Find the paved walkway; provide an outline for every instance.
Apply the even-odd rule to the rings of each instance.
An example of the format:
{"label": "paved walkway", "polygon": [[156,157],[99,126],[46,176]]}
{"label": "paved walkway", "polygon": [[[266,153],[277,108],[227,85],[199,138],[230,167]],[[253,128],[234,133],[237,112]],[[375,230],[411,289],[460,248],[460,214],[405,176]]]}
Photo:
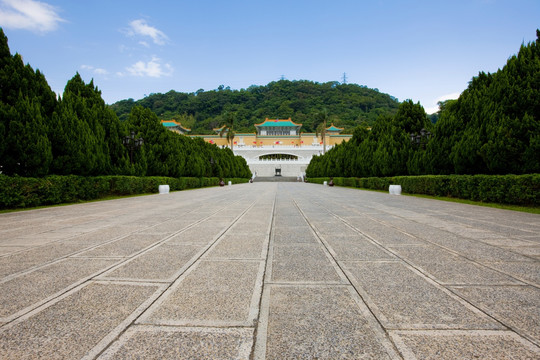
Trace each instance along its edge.
{"label": "paved walkway", "polygon": [[254,183],[59,207],[0,215],[0,359],[189,359],[401,359],[456,359],[460,358],[527,359],[540,358],[540,216],[374,192],[301,183]]}

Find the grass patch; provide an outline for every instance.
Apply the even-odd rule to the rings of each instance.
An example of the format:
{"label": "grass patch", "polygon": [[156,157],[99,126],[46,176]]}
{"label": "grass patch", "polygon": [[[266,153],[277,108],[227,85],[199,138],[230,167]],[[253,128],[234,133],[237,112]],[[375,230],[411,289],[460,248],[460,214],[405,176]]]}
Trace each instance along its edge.
{"label": "grass patch", "polygon": [[[410,194],[402,193],[402,195],[407,196],[417,197],[438,200],[450,202],[466,204],[487,207],[508,210],[524,212],[536,214],[540,214],[540,207],[530,206],[523,206],[506,204],[490,203],[469,200],[456,198],[446,197],[433,196],[420,194]],[[361,189],[364,190],[372,190],[368,189]]]}

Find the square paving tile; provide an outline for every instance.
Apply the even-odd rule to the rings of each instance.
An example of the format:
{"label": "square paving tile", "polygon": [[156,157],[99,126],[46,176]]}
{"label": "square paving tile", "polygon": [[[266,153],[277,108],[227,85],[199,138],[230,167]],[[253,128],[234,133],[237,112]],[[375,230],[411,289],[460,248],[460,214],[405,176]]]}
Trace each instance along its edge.
{"label": "square paving tile", "polygon": [[394,247],[391,249],[416,267],[435,278],[439,283],[446,284],[466,284],[489,285],[502,285],[523,284],[523,283],[509,276],[475,263],[438,247],[431,245],[426,246]]}
{"label": "square paving tile", "polygon": [[168,244],[208,244],[212,242],[224,231],[226,227],[213,224],[207,222],[203,222],[192,227],[167,240]]}
{"label": "square paving tile", "polygon": [[207,255],[210,258],[242,259],[259,259],[263,260],[268,246],[268,235],[264,233],[259,233],[255,232],[251,234],[238,234],[233,231],[227,233]]}
{"label": "square paving tile", "polygon": [[0,283],[0,318],[8,318],[23,309],[46,299],[58,292],[84,279],[100,270],[104,270],[115,263],[117,260],[103,259],[82,259],[68,258],[34,271],[14,278],[6,282]]}
{"label": "square paving tile", "polygon": [[139,280],[169,280],[191,260],[200,250],[202,246],[192,245],[169,245],[165,243],[153,248],[105,275],[104,278]]}
{"label": "square paving tile", "polygon": [[272,264],[272,274],[271,281],[276,282],[339,282],[343,280],[341,279],[320,245],[310,244],[298,244],[294,245],[274,245],[273,259]]}
{"label": "square paving tile", "polygon": [[402,355],[407,359],[439,360],[445,359],[449,360],[462,359],[535,359],[540,358],[540,348],[535,346],[514,333],[506,331],[396,331],[390,333]]}
{"label": "square paving tile", "polygon": [[346,271],[350,276],[352,282],[372,310],[386,328],[397,329],[500,329],[500,325],[486,316],[476,309],[468,306],[442,289],[399,262],[343,262]]}
{"label": "square paving tile", "polygon": [[84,249],[87,246],[67,243],[54,243],[44,246],[30,249],[5,256],[0,257],[0,278],[9,275],[40,265],[48,263],[54,260],[59,259],[80,250]]}
{"label": "square paving tile", "polygon": [[122,323],[127,327],[130,321],[126,321],[136,309],[156,292],[158,286],[142,286],[94,283],[74,292],[56,303],[25,319],[8,325],[0,329],[0,359],[80,359],[95,347],[103,339]]}
{"label": "square paving tile", "polygon": [[388,355],[384,342],[388,343],[387,339],[375,333],[355,302],[346,287],[331,287],[287,286],[271,285],[270,292],[267,335],[266,359],[358,359],[362,358],[371,359],[385,359],[392,358]]}
{"label": "square paving tile", "polygon": [[332,250],[335,254],[336,259],[341,260],[368,260],[372,261],[377,260],[396,260],[396,257],[375,244],[366,238],[358,234],[354,238],[348,237],[334,236],[328,235],[324,237]]}
{"label": "square paving tile", "polygon": [[287,226],[275,227],[273,228],[274,236],[274,243],[281,245],[286,244],[305,243],[318,244],[318,240],[313,233],[311,228],[307,224],[304,226]]}
{"label": "square paving tile", "polygon": [[245,325],[252,326],[256,314],[253,301],[260,299],[255,295],[260,292],[262,281],[263,262],[259,261],[203,261],[152,306],[148,314],[140,322],[145,323],[168,325],[229,325],[234,326]]}
{"label": "square paving tile", "polygon": [[497,287],[454,287],[453,290],[478,307],[504,324],[512,328],[523,336],[527,336],[540,344],[540,289],[530,286],[499,286]]}
{"label": "square paving tile", "polygon": [[210,328],[197,328],[150,326],[136,326],[131,328],[99,358],[100,360],[111,359],[154,359],[158,360],[205,359],[224,360],[228,359],[249,360],[253,341],[253,329],[245,328],[232,328],[228,329]]}
{"label": "square paving tile", "polygon": [[508,274],[518,279],[531,282],[540,288],[540,261],[536,262],[499,262],[487,263],[488,266],[496,269],[500,271]]}
{"label": "square paving tile", "polygon": [[150,235],[152,234],[133,234],[126,237],[97,247],[79,254],[76,256],[89,257],[126,257],[134,254],[155,243],[159,242],[162,238],[162,236],[158,234]]}

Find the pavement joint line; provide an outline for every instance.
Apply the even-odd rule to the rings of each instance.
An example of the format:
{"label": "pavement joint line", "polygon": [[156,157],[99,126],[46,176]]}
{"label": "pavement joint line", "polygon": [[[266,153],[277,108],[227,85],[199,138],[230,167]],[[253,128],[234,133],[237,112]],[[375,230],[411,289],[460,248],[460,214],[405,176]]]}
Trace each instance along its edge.
{"label": "pavement joint line", "polygon": [[[450,289],[441,284],[437,281],[429,274],[424,273],[422,269],[397,254],[390,249],[386,250],[391,253],[399,259],[400,259],[402,264],[407,268],[441,291],[460,303],[472,312],[484,317],[491,319],[502,326],[507,327],[507,325],[502,323],[501,321],[488,314],[467,300]],[[348,223],[345,219],[336,215],[339,219],[350,226],[352,226],[354,230],[363,235],[380,246],[384,248],[377,240]],[[369,300],[373,304],[368,294],[363,291],[365,297],[363,297],[364,301]],[[360,288],[359,283],[356,287]],[[360,291],[362,290],[358,289],[356,290]]]}
{"label": "pavement joint line", "polygon": [[[285,295],[292,294],[301,298],[301,303],[311,304],[316,299],[318,305],[326,305],[326,301],[334,302],[330,294],[339,293],[348,302],[336,304],[338,313],[350,314],[362,324],[361,331],[358,336],[368,339],[367,348],[354,353],[348,352],[342,356],[359,356],[373,346],[377,348],[378,354],[396,354],[395,359],[408,355],[420,358],[434,346],[447,346],[446,350],[441,347],[439,355],[443,356],[456,351],[462,354],[477,351],[484,342],[495,346],[485,351],[495,358],[498,351],[515,349],[533,359],[540,355],[540,341],[536,319],[539,280],[536,273],[540,259],[533,249],[521,250],[517,247],[506,249],[504,239],[528,239],[532,246],[540,245],[540,236],[521,236],[523,232],[508,230],[495,226],[490,230],[509,235],[491,239],[486,231],[490,229],[484,222],[475,227],[474,222],[476,218],[490,220],[500,217],[488,211],[470,214],[469,228],[465,219],[454,218],[456,213],[467,214],[471,209],[443,205],[439,206],[437,202],[424,203],[415,201],[408,205],[406,199],[378,194],[362,196],[353,200],[350,192],[324,187],[313,196],[310,186],[296,187],[278,183],[273,186],[255,187],[248,185],[235,191],[231,188],[214,192],[226,196],[226,201],[216,196],[217,201],[195,214],[179,221],[178,225],[173,225],[170,218],[164,221],[163,217],[175,213],[184,199],[196,199],[190,203],[207,203],[210,192],[193,192],[193,196],[166,196],[154,195],[153,200],[131,201],[138,217],[131,216],[129,206],[123,208],[103,205],[104,209],[118,208],[110,212],[119,216],[109,219],[107,230],[89,237],[88,227],[76,219],[77,212],[86,220],[98,218],[94,215],[85,216],[84,207],[69,210],[69,216],[72,226],[41,237],[21,236],[21,244],[31,245],[30,249],[53,244],[45,250],[32,251],[25,255],[8,256],[26,252],[28,248],[5,254],[11,262],[21,258],[21,263],[10,264],[6,260],[2,270],[9,273],[33,265],[46,260],[43,271],[30,272],[3,285],[1,289],[10,289],[21,284],[25,290],[36,278],[45,292],[39,293],[34,288],[29,294],[29,299],[20,302],[6,292],[5,301],[16,301],[3,310],[8,314],[31,302],[30,307],[36,307],[7,324],[0,323],[0,335],[4,356],[11,357],[17,352],[21,355],[35,351],[35,357],[44,345],[43,351],[56,351],[61,356],[72,352],[68,349],[56,348],[53,343],[42,344],[40,336],[44,334],[48,338],[48,331],[52,331],[50,340],[63,342],[55,328],[62,332],[63,322],[54,321],[55,327],[48,326],[45,322],[60,311],[68,310],[65,326],[74,330],[73,334],[89,335],[92,340],[73,343],[75,349],[83,354],[90,349],[95,355],[84,357],[109,359],[120,355],[119,350],[133,356],[142,356],[145,350],[136,342],[140,339],[146,341],[168,339],[163,345],[159,342],[152,345],[163,350],[179,351],[174,343],[180,337],[189,341],[200,339],[221,339],[236,349],[240,346],[242,358],[260,359],[261,348],[265,356],[280,358],[280,348],[300,336],[305,347],[303,353],[291,346],[290,351],[300,356],[325,356],[317,351],[325,349],[326,341],[316,343],[318,334],[310,329],[292,333],[289,339],[280,339],[279,334],[285,335],[297,325],[296,314],[289,314],[288,302],[294,300]],[[141,231],[144,235],[133,236],[135,250],[156,240],[161,241],[172,234],[168,231],[144,230],[140,227],[158,226],[152,219],[169,224],[165,227],[178,232],[180,227],[208,216],[224,201],[228,202],[243,199],[228,212],[217,213],[211,220],[190,230],[188,235],[159,244],[155,243],[129,255],[116,257],[96,256],[57,256],[98,242],[125,231]],[[213,272],[208,269],[228,268],[230,266],[238,267],[240,279],[244,277],[244,270],[249,273],[250,284],[243,292],[230,290],[239,296],[242,306],[234,300],[231,309],[243,310],[237,316],[211,316],[203,309],[211,309],[204,306],[205,296],[209,288],[205,281],[206,276],[213,280]],[[344,351],[357,342],[349,333],[339,334],[347,329],[341,325],[333,323],[334,319],[317,312],[306,313],[306,322],[315,321],[315,326],[327,333],[329,326],[337,325],[336,332],[330,332],[327,345],[336,346],[337,351]],[[94,321],[99,319],[102,307],[113,309],[122,305],[122,301],[111,302],[108,295],[119,298],[113,294],[118,291],[127,294],[134,294],[129,313],[124,313],[106,326]],[[326,263],[328,255],[343,273],[348,282],[343,285],[338,277],[326,275],[321,279],[332,279],[339,283],[333,284],[325,281],[318,283],[278,280],[283,279],[317,279],[304,271],[306,266],[318,268],[324,263],[324,274],[332,272]],[[194,304],[201,302],[202,313],[188,308],[178,314],[175,305],[181,306],[188,295],[183,290],[189,287],[188,283],[198,284],[202,296],[194,300]],[[36,231],[43,231],[48,226],[40,226],[39,221],[57,221],[65,211],[52,210],[53,217],[40,216],[20,217],[31,221]],[[126,240],[91,253],[100,254],[117,254],[129,252],[122,245],[130,240]],[[141,259],[110,275],[131,276],[135,278],[101,278],[103,274],[117,264],[133,262],[135,257]],[[384,326],[359,289],[360,285],[378,306],[376,310],[391,320]],[[193,269],[187,280],[181,273],[176,279],[168,276],[186,263],[187,258],[194,261],[188,265]],[[410,289],[405,281],[404,305],[396,292],[386,295],[388,290],[400,288],[400,275],[411,280]],[[161,267],[149,273],[145,272],[146,267],[153,267],[153,259],[158,259],[159,254],[166,254],[165,264],[174,263],[174,266]],[[476,315],[457,299],[440,291],[429,279],[478,310],[483,316]],[[532,217],[519,217],[500,212],[501,223],[512,226],[512,219],[536,219]],[[74,321],[80,310],[91,310],[84,318],[91,319],[87,327]],[[150,310],[155,311],[149,320],[156,319],[156,324],[137,323],[137,319],[141,319]],[[248,306],[255,314],[253,323],[246,327]],[[167,292],[181,277],[184,285],[180,285],[175,292]],[[347,248],[348,240],[361,242],[352,249],[350,255]],[[79,297],[85,298],[83,308],[73,307]],[[69,233],[80,240],[74,241],[58,238]],[[390,223],[417,235],[410,238]],[[72,265],[78,270],[63,281],[62,276],[70,271]],[[99,329],[107,338],[95,337],[92,328]],[[524,306],[517,306],[515,310],[507,305],[520,302],[523,296]],[[70,294],[49,294],[62,287]],[[171,294],[161,306],[154,306],[166,294]],[[267,204],[272,197],[272,209],[260,207],[262,203]],[[300,245],[310,239],[313,247],[306,248]],[[218,237],[214,236],[224,226],[230,227]],[[232,319],[219,323],[212,321],[203,321],[207,319]],[[524,230],[536,230],[535,226],[523,224]],[[295,243],[296,248],[282,247],[283,243]],[[94,205],[90,210],[92,215],[99,210],[99,205]],[[97,219],[93,224],[102,227],[106,222]],[[158,324],[169,320],[180,319],[172,324]],[[342,219],[355,226],[350,231]],[[4,233],[12,238],[18,235],[12,231]],[[322,294],[321,298],[311,298],[311,293]],[[383,255],[380,251],[389,251],[393,258]],[[371,235],[372,239],[361,234],[357,231],[364,231]],[[272,267],[275,271],[277,281],[272,281]],[[304,266],[304,255],[309,256],[309,263]],[[168,277],[168,279],[142,279],[149,277]],[[170,251],[183,255],[177,260]],[[315,246],[323,246],[324,257]],[[523,241],[516,244],[526,248],[528,243]],[[183,248],[171,247],[188,245],[185,241],[191,240],[190,245]],[[94,274],[82,277],[95,269],[100,269]],[[144,214],[148,214],[149,222],[140,217]],[[195,259],[197,252],[205,247],[204,251]],[[262,224],[270,228],[265,234]],[[151,253],[153,245],[161,247]],[[250,239],[250,230],[257,238]],[[256,284],[255,278],[261,279],[261,284]],[[51,300],[43,299],[39,296],[49,296]],[[209,255],[211,251],[218,257],[213,258]],[[418,252],[434,255],[420,256]],[[253,201],[247,211],[248,200]],[[69,246],[57,245],[62,243],[73,244]],[[471,277],[465,269],[471,268]],[[203,237],[199,229],[209,236]],[[302,227],[288,226],[297,223]],[[469,281],[482,284],[461,283]],[[107,295],[99,298],[95,294]],[[298,217],[303,216],[306,224]],[[525,282],[521,277],[531,279]],[[372,216],[364,216],[366,211]],[[113,314],[119,314],[118,310],[114,310]],[[295,256],[289,254],[293,249]],[[137,348],[130,348],[133,343]],[[255,217],[260,220],[251,221]],[[474,231],[466,233],[470,228]],[[213,262],[221,262],[219,266]],[[117,229],[112,228],[117,223]],[[451,228],[455,223],[457,228]],[[506,274],[505,271],[516,274]]]}
{"label": "pavement joint line", "polygon": [[269,308],[269,292],[268,279],[271,279],[272,273],[273,248],[275,233],[275,229],[276,211],[278,199],[278,192],[276,191],[273,198],[270,225],[269,223],[268,242],[266,248],[266,257],[265,259],[259,301],[259,307],[254,330],[253,335],[252,347],[250,353],[249,360],[258,359],[264,359],[266,356]]}
{"label": "pavement joint line", "polygon": [[[441,248],[461,258],[465,259],[465,261],[472,263],[480,267],[489,269],[497,273],[502,274],[511,278],[518,282],[521,282],[525,284],[518,286],[523,286],[526,284],[538,287],[536,284],[516,278],[514,275],[506,273],[504,271],[489,266],[484,263],[471,259],[456,251],[448,248],[424,238],[419,238],[413,235],[407,234],[414,237],[420,239],[436,247]],[[333,215],[354,230],[363,235],[379,246],[406,263],[420,271],[425,276],[431,279],[442,286],[447,284],[438,280],[433,276],[396,253],[382,244],[377,240],[359,229],[354,224],[350,224],[348,220],[335,214]],[[384,226],[388,226],[406,234],[407,233],[395,226],[386,222],[376,219],[368,217]],[[427,246],[420,244],[415,245],[408,245],[411,246]],[[439,229],[443,231],[447,232],[449,231]],[[429,226],[428,224],[423,226]],[[395,245],[390,246],[394,247]]]}
{"label": "pavement joint line", "polygon": [[[4,317],[0,317],[0,329],[11,322],[12,322],[30,312],[33,310],[38,308],[43,305],[48,303],[61,296],[72,289],[77,287],[92,279],[102,271],[100,270],[94,273],[87,276],[75,282],[51,295],[32,304],[8,316]],[[114,267],[114,264],[109,265]],[[59,261],[58,262],[62,261],[63,259]]]}
{"label": "pavement joint line", "polygon": [[[123,257],[119,260],[126,259],[125,261],[121,261],[103,269],[95,273],[90,277],[86,277],[82,280],[57,292],[52,296],[48,297],[44,300],[23,309],[15,314],[8,317],[0,319],[0,329],[22,317],[26,314],[40,308],[50,302],[54,304],[54,300],[78,286],[90,281],[99,281],[100,279],[105,273],[113,271],[133,259],[133,256],[136,256],[140,253],[136,253],[130,257]],[[144,228],[124,236],[117,237],[110,241],[78,251],[66,256],[58,258],[50,262],[48,262],[36,267],[30,268],[22,272],[9,275],[0,280],[0,284],[7,282],[16,278],[36,271],[45,267],[62,261],[68,258],[75,259],[79,258],[73,255],[104,245],[126,238],[141,231],[148,229]],[[227,207],[220,208],[214,213],[182,229],[140,251],[142,252],[148,250],[166,241],[170,238],[185,230],[202,222]],[[124,283],[129,283],[129,281],[125,281]],[[155,226],[158,224],[150,226],[151,227]]]}
{"label": "pavement joint line", "polygon": [[[227,232],[250,208],[252,208],[256,201],[254,201],[239,215],[207,245],[202,248],[200,252],[195,255],[186,265],[184,271],[170,283],[158,298],[153,302],[148,307],[134,322],[135,324],[148,322],[148,319],[158,307],[160,305],[169,297],[172,292],[178,288],[184,279],[201,263],[204,256]],[[151,309],[153,306],[154,310]]]}
{"label": "pavement joint line", "polygon": [[[112,339],[94,356],[94,358],[100,355],[108,349],[113,344],[121,338],[124,333],[133,325],[142,323],[152,314],[151,307],[155,305],[156,309],[167,297],[167,293],[171,293],[192,270],[197,267],[196,263],[200,263],[200,260],[204,255],[212,246],[216,242],[253,206],[254,202],[252,202],[251,205],[233,220],[226,229],[221,232],[213,241],[202,250],[200,254],[198,253],[187,263],[184,271],[175,279],[164,286],[157,296],[150,301],[145,302],[146,305],[142,311],[128,324]],[[212,216],[219,211],[218,211],[208,216],[208,218]],[[198,254],[198,258],[194,258],[197,256]]]}
{"label": "pavement joint line", "polygon": [[[536,340],[528,335],[523,333],[518,329],[514,329],[511,325],[507,324],[490,313],[481,307],[475,305],[457,293],[436,281],[408,261],[403,258],[389,249],[387,249],[402,261],[405,266],[422,277],[427,281],[431,283],[444,292],[461,303],[470,310],[491,319],[505,329],[509,329],[518,335],[536,344]],[[355,287],[362,299],[367,303],[369,308],[379,313],[382,321],[384,318],[385,325],[381,324],[384,328],[389,329],[393,328],[386,318],[378,308],[371,300],[368,294],[357,284]],[[359,229],[340,216],[332,214],[337,218],[354,229],[354,230],[367,237],[373,241],[378,242],[370,236],[364,233]],[[522,287],[526,285],[515,284],[516,287]],[[498,285],[502,287],[508,285]],[[468,259],[467,260],[474,262],[476,262]],[[383,245],[379,244],[380,246],[384,247]],[[362,296],[361,292],[365,294]],[[512,275],[511,277],[515,279]]]}
{"label": "pavement joint line", "polygon": [[390,330],[389,335],[399,348],[401,353],[405,359],[418,359],[415,355],[404,342],[401,337],[403,335],[426,335],[432,337],[457,336],[508,336],[520,343],[530,351],[540,354],[540,347],[529,340],[511,331],[505,330],[460,330],[462,329],[454,330],[424,330],[409,329],[405,330]]}
{"label": "pavement joint line", "polygon": [[352,286],[351,284],[339,282],[287,282],[280,281],[276,282],[267,282],[266,284],[276,287],[293,287],[316,288],[330,288],[328,287],[337,288],[347,288]]}
{"label": "pavement joint line", "polygon": [[[468,262],[474,263],[478,266],[487,268],[493,271],[504,275],[514,279],[515,280],[535,287],[540,288],[540,285],[525,279],[518,279],[514,274],[507,273],[500,269],[487,265],[493,261],[483,262],[469,258],[463,254],[450,248],[448,248],[424,238],[419,238],[413,235],[411,235],[436,247],[441,248],[459,257],[464,259]],[[382,225],[391,227],[406,234],[406,233],[397,227],[393,225],[383,221],[369,217],[372,220],[374,220],[382,224]],[[404,246],[425,246],[427,245],[418,244],[416,245],[401,245]],[[350,224],[348,225],[359,231],[354,225]],[[476,239],[466,238],[472,241],[477,241]],[[488,243],[487,245],[499,248],[499,247],[492,245]],[[442,229],[438,229],[442,231],[448,232],[449,231]],[[342,221],[347,222],[347,219],[341,219]],[[378,241],[370,237],[372,240],[377,242]],[[485,244],[487,244],[480,240],[479,241]],[[392,245],[392,247],[396,247],[396,245]],[[514,254],[516,252],[510,251]],[[364,234],[366,236],[370,235]]]}
{"label": "pavement joint line", "polygon": [[158,293],[160,288],[163,287],[163,284],[147,283],[138,283],[116,282],[107,282],[91,280],[88,280],[72,288],[53,299],[45,303],[44,303],[30,311],[13,320],[8,323],[5,323],[0,326],[0,333],[7,330],[11,328],[19,323],[24,321],[70,296],[78,292],[82,289],[93,284],[108,284],[125,285],[148,286],[152,286],[157,288],[154,294]]}
{"label": "pavement joint line", "polygon": [[[112,272],[137,258],[142,256],[156,247],[160,246],[168,241],[172,238],[202,223],[221,211],[227,207],[221,207],[214,212],[209,215],[194,222],[171,234],[166,236],[160,240],[139,251],[123,258],[127,259],[120,263],[115,265],[115,267],[107,270],[98,276],[102,279],[108,273]],[[178,272],[181,273],[185,270],[183,266]],[[162,223],[151,226],[153,227],[159,225]],[[140,231],[144,231],[148,229],[145,228]],[[114,241],[122,240],[118,239]],[[222,235],[219,234],[218,237]],[[102,245],[98,245],[97,247]],[[197,253],[195,256],[199,254]]]}
{"label": "pavement joint line", "polygon": [[347,285],[349,285],[348,289],[351,296],[357,305],[357,308],[369,324],[369,328],[378,339],[385,349],[388,356],[394,359],[399,359],[399,352],[397,346],[390,338],[388,333],[383,325],[379,320],[368,304],[362,296],[352,281],[350,276],[337,260],[331,255],[329,248],[329,244],[320,237],[318,232],[313,224],[309,220],[296,201],[293,199],[294,206],[296,207],[315,234],[317,238],[322,245],[326,249],[326,253],[332,258],[332,261],[339,270],[338,274],[345,279]]}
{"label": "pavement joint line", "polygon": [[[102,243],[84,248],[61,257],[55,258],[54,260],[32,267],[26,269],[20,272],[17,272],[6,276],[0,279],[0,284],[4,282],[12,279],[32,272],[56,262],[62,259],[72,257],[77,258],[76,254],[77,255],[87,251],[89,251],[101,246],[105,245],[121,240],[130,236],[149,229],[160,224],[155,224],[129,233],[125,235],[120,235]],[[36,249],[47,246],[55,242],[70,241],[65,239],[61,239],[56,241],[52,242],[36,247],[31,247],[23,251],[26,251]],[[120,258],[127,258],[125,257],[117,257]],[[82,234],[77,234],[79,235],[73,237],[79,236]],[[102,256],[97,258],[103,258]],[[5,256],[12,255],[9,254]],[[166,222],[170,220],[164,221]],[[179,230],[181,231],[185,229]]]}
{"label": "pavement joint line", "polygon": [[[478,222],[485,223],[492,225],[497,225],[497,226],[506,228],[511,229],[517,229],[521,231],[530,232],[532,237],[536,235],[532,232],[527,230],[524,230],[519,227],[515,227],[503,224],[502,224],[488,220],[480,219],[475,220]],[[453,216],[464,219],[468,219],[468,218],[459,214],[453,214]],[[536,223],[522,222],[528,225],[537,225]],[[529,236],[527,235],[520,235],[523,236]],[[538,230],[540,231],[540,227],[538,227],[539,229]]]}

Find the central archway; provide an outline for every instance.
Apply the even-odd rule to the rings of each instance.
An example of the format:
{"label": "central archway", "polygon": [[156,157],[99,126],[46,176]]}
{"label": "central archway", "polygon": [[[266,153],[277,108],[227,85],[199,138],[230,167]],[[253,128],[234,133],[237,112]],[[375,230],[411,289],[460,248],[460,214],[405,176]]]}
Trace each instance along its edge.
{"label": "central archway", "polygon": [[298,160],[298,155],[283,153],[271,153],[267,154],[261,155],[257,158],[260,160],[282,160],[287,161],[294,160]]}

